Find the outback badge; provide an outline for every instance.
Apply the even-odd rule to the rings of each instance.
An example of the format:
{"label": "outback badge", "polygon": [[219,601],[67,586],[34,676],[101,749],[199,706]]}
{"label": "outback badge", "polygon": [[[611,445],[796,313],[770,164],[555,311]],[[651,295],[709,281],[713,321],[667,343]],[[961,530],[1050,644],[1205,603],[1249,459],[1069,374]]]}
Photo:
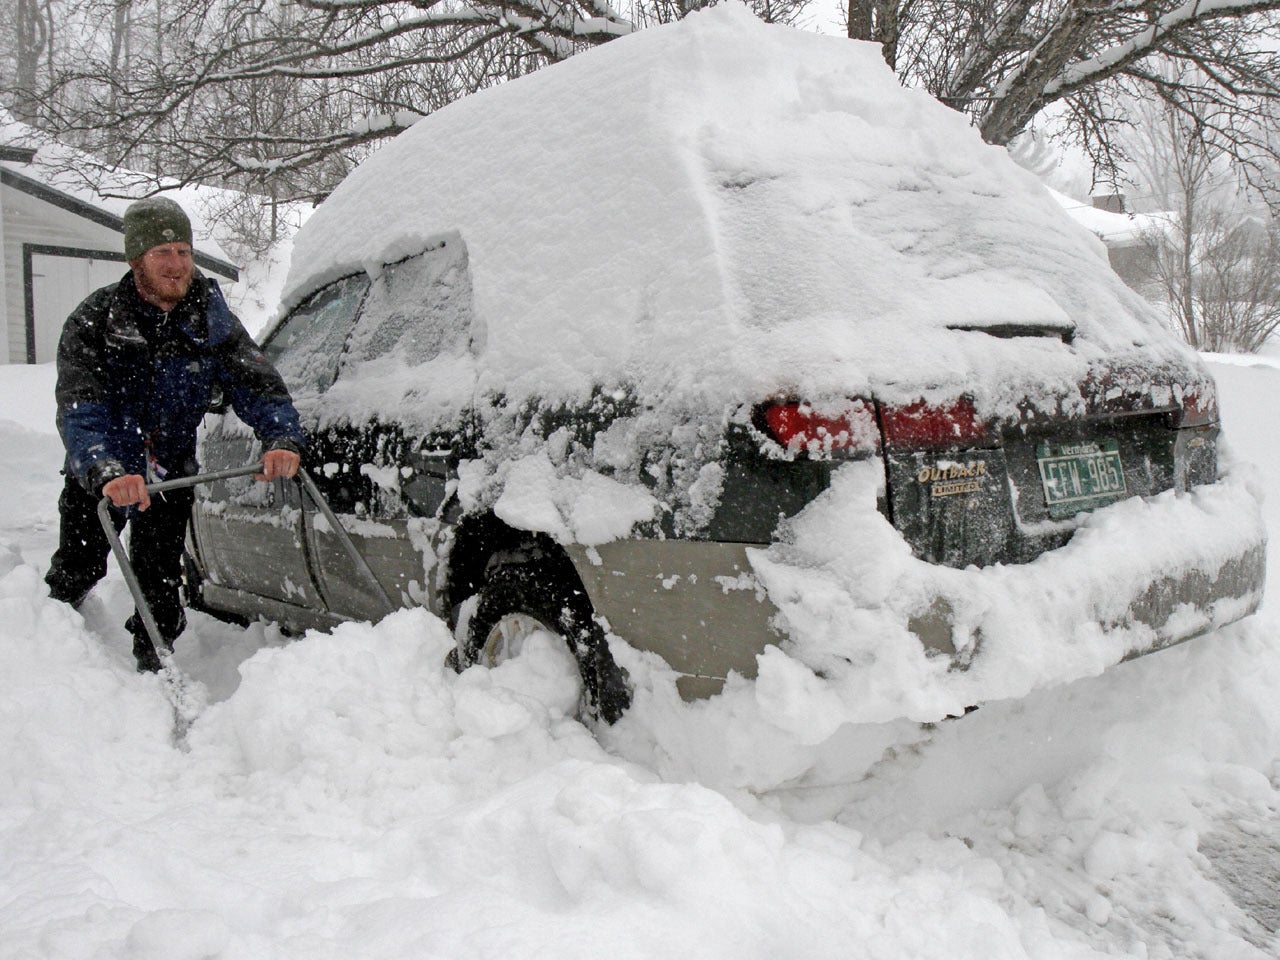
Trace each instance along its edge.
{"label": "outback badge", "polygon": [[931,485],[930,496],[937,498],[977,492],[981,489],[987,478],[987,464],[983,461],[972,461],[964,462],[944,461],[932,466],[922,467],[916,477],[918,483]]}

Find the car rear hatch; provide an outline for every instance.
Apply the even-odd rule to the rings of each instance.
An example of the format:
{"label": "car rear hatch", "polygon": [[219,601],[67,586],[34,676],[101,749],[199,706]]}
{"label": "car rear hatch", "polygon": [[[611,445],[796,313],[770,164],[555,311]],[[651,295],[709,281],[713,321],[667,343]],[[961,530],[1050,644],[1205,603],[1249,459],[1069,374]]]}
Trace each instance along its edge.
{"label": "car rear hatch", "polygon": [[[1029,561],[1069,540],[1082,514],[1132,496],[1149,496],[1216,480],[1217,407],[1212,379],[1190,364],[1167,361],[1161,365],[1103,366],[1067,393],[1027,396],[998,415],[983,412],[968,395],[894,402],[860,398],[811,403],[807,399],[779,398],[757,409],[754,419],[759,435],[778,444],[795,466],[876,456],[884,461],[886,484],[880,507],[920,559],[957,568]],[[1071,345],[1076,333],[1071,324],[952,326],[978,336],[1058,340]]]}
{"label": "car rear hatch", "polygon": [[1131,496],[1148,496],[1215,480],[1218,425],[1212,383],[1184,370],[1182,376],[1104,377],[1082,383],[1078,396],[1057,399],[1050,405],[1027,398],[1014,418],[982,419],[967,396],[943,403],[878,404],[886,472],[885,512],[921,559],[956,567],[1026,562],[1068,541],[1081,515]]}

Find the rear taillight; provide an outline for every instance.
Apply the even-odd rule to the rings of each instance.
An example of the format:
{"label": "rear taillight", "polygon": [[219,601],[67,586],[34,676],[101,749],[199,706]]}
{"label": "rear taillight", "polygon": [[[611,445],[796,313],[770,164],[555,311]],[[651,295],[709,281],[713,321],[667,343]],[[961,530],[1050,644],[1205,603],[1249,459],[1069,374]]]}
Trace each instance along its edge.
{"label": "rear taillight", "polygon": [[885,407],[882,414],[886,446],[893,447],[942,447],[966,445],[983,442],[988,436],[987,426],[978,416],[971,400],[962,398],[949,403],[934,406],[922,400],[903,406]]}
{"label": "rear taillight", "polygon": [[1182,412],[1179,424],[1181,428],[1201,427],[1217,423],[1219,419],[1219,413],[1215,389],[1210,385],[1185,392],[1182,401]]}
{"label": "rear taillight", "polygon": [[879,433],[873,405],[861,399],[817,407],[807,402],[783,402],[766,405],[761,411],[768,434],[790,453],[803,452],[815,454],[875,452],[879,445]]}
{"label": "rear taillight", "polygon": [[1218,477],[1217,445],[1216,441],[1219,416],[1214,383],[1202,383],[1183,392],[1180,405],[1182,410],[1178,417],[1174,455],[1177,489],[1185,490],[1215,482]]}

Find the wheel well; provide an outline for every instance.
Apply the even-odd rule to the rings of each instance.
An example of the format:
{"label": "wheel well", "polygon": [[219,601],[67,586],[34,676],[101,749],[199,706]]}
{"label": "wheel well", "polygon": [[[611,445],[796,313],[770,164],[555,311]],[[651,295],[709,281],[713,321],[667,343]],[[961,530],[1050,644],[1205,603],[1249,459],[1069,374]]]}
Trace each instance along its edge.
{"label": "wheel well", "polygon": [[447,580],[443,600],[450,627],[456,627],[459,605],[481,589],[492,560],[497,557],[535,560],[564,583],[585,596],[585,589],[565,549],[545,534],[514,529],[490,513],[466,517],[459,523],[449,555]]}
{"label": "wheel well", "polygon": [[[603,631],[593,617],[589,598],[575,567],[564,549],[547,535],[514,529],[491,514],[467,518],[458,525],[449,558],[449,574],[444,594],[450,627],[456,630],[461,603],[482,589],[491,566],[497,561],[527,564],[554,583],[561,596],[570,596],[580,630],[567,638],[580,666],[590,713],[607,723],[614,723],[630,705],[631,697],[625,672],[613,660]],[[466,654],[460,646],[454,653],[456,670],[465,667]]]}

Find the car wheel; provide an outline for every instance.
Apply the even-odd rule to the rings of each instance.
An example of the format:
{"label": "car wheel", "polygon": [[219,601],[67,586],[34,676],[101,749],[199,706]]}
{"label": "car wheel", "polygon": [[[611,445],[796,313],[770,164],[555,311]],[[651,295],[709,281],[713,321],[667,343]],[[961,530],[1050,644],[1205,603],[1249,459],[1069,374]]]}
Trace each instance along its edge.
{"label": "car wheel", "polygon": [[624,673],[610,655],[604,631],[593,616],[590,603],[580,587],[574,588],[548,564],[524,559],[495,558],[491,563],[466,630],[466,656],[468,663],[481,663],[492,666],[520,653],[526,639],[539,629],[562,636],[577,661],[587,699],[588,712],[607,723],[614,723],[631,703]]}

